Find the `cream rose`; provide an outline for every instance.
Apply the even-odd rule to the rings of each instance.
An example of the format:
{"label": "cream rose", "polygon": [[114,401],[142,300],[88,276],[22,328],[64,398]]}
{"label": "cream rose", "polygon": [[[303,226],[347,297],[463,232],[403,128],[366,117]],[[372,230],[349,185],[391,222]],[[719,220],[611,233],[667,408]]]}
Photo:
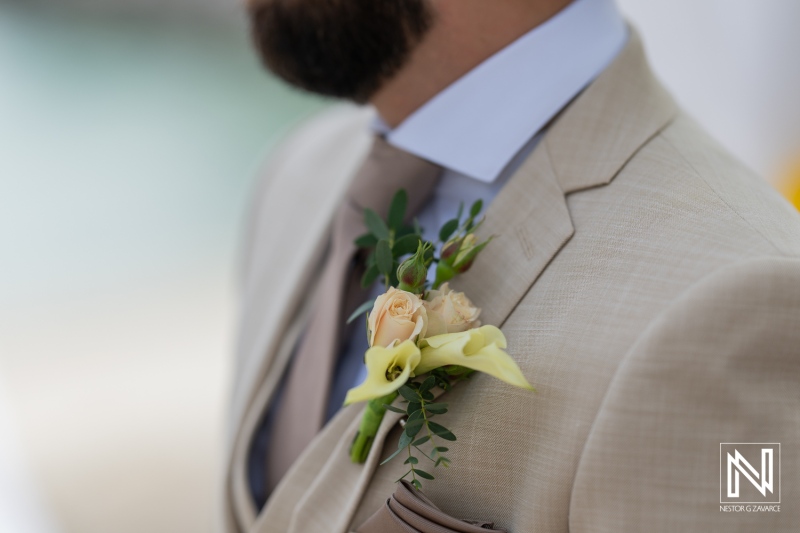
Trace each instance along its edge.
{"label": "cream rose", "polygon": [[391,287],[387,292],[377,298],[368,318],[369,338],[369,346],[377,346],[388,347],[395,342],[399,343],[410,339],[415,341],[420,335],[424,336],[427,325],[427,313],[422,301],[417,295]]}
{"label": "cream rose", "polygon": [[481,310],[475,306],[463,292],[456,292],[451,290],[448,283],[443,283],[439,290],[428,290],[427,298],[424,302],[424,306],[427,312],[428,324],[425,336],[429,337],[441,334],[462,332],[480,326],[479,315]]}

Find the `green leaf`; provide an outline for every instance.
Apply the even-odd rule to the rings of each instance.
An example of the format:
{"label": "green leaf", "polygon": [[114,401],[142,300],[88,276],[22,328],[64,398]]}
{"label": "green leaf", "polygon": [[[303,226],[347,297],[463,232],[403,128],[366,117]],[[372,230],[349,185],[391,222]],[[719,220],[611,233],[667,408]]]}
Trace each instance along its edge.
{"label": "green leaf", "polygon": [[432,392],[428,391],[424,391],[423,393],[421,390],[420,394],[423,400],[426,401],[432,401],[434,400],[434,396]]}
{"label": "green leaf", "polygon": [[376,263],[379,271],[388,277],[392,271],[393,263],[393,258],[390,246],[388,241],[382,238],[377,244],[375,252],[376,258]]}
{"label": "green leaf", "polygon": [[421,238],[415,234],[409,234],[396,240],[392,249],[394,257],[400,257],[404,255],[416,253]]}
{"label": "green leaf", "polygon": [[359,248],[369,248],[374,247],[377,243],[378,239],[372,233],[368,233],[362,235],[355,239],[354,244]]}
{"label": "green leaf", "polygon": [[[405,433],[409,435],[411,438],[415,438],[422,428],[422,423],[418,425],[409,427],[408,423],[404,429]],[[424,422],[425,421],[421,421],[419,422]]]}
{"label": "green leaf", "polygon": [[350,316],[347,320],[346,325],[350,323],[361,315],[371,310],[374,305],[374,300],[365,302],[357,308]]}
{"label": "green leaf", "polygon": [[402,409],[388,404],[384,404],[384,407],[388,410],[397,413],[406,414],[406,411]]}
{"label": "green leaf", "polygon": [[406,412],[410,415],[412,415],[417,413],[421,413],[421,402],[420,404],[418,400],[413,402],[409,402],[407,408]]}
{"label": "green leaf", "polygon": [[457,213],[456,218],[460,220],[463,214],[464,207],[464,203],[463,201],[459,203],[459,207]]}
{"label": "green leaf", "polygon": [[400,189],[395,193],[390,206],[388,218],[388,227],[396,231],[399,230],[403,224],[408,200],[408,195],[404,189]]}
{"label": "green leaf", "polygon": [[421,417],[418,418],[413,420],[409,419],[406,423],[405,426],[406,431],[410,428],[418,428],[422,426],[424,424],[425,420]]}
{"label": "green leaf", "polygon": [[436,382],[436,378],[433,376],[428,376],[422,383],[420,386],[420,392],[424,392],[428,391],[434,387]]}
{"label": "green leaf", "polygon": [[425,409],[430,412],[436,414],[445,414],[448,410],[448,403],[431,403],[425,405]]}
{"label": "green leaf", "polygon": [[398,449],[394,452],[382,462],[381,461],[380,465],[383,465],[387,463],[392,459],[398,455],[400,453],[405,450],[405,447],[398,447]]}
{"label": "green leaf", "polygon": [[427,442],[431,438],[427,435],[424,436],[412,442],[412,446],[419,446]]}
{"label": "green leaf", "polygon": [[412,389],[407,385],[403,385],[398,391],[404,398],[410,402],[418,402],[419,398],[417,392]]}
{"label": "green leaf", "polygon": [[470,216],[471,218],[475,218],[481,211],[483,207],[483,199],[479,199],[473,203],[470,210]]}
{"label": "green leaf", "polygon": [[408,416],[407,421],[411,421],[420,420],[424,419],[423,413],[421,409],[414,412],[413,412]]}
{"label": "green leaf", "polygon": [[439,233],[439,238],[442,242],[446,242],[459,226],[459,219],[451,219],[443,225]]}
{"label": "green leaf", "polygon": [[434,422],[428,422],[428,426],[431,431],[435,434],[443,439],[450,441],[455,441],[456,439],[455,435],[449,430],[443,426]]}
{"label": "green leaf", "polygon": [[377,265],[372,265],[367,269],[362,277],[361,282],[361,287],[366,289],[372,286],[380,273],[378,269]]}
{"label": "green leaf", "polygon": [[419,463],[418,459],[417,458],[413,456],[409,456],[404,462],[404,464],[410,464],[415,465]]}
{"label": "green leaf", "polygon": [[386,224],[376,212],[368,208],[364,210],[364,222],[367,228],[373,235],[379,239],[389,239],[389,229]]}
{"label": "green leaf", "polygon": [[421,482],[420,484],[419,480],[413,479],[411,482],[414,487],[418,490],[421,490]]}
{"label": "green leaf", "polygon": [[434,451],[438,453],[443,453],[449,451],[449,448],[441,446],[437,447],[434,447],[433,450]]}
{"label": "green leaf", "polygon": [[398,444],[398,449],[403,449],[407,447],[414,439],[405,432],[403,432],[400,436]]}
{"label": "green leaf", "polygon": [[422,470],[417,469],[413,469],[416,474],[416,475],[424,479],[431,480],[435,480],[434,476]]}

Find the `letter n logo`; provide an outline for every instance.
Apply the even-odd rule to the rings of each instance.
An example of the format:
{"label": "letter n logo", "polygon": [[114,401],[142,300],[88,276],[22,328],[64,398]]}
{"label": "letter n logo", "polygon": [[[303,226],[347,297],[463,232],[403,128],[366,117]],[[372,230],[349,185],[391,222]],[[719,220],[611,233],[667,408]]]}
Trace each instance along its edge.
{"label": "letter n logo", "polygon": [[780,503],[780,443],[720,443],[720,503]]}

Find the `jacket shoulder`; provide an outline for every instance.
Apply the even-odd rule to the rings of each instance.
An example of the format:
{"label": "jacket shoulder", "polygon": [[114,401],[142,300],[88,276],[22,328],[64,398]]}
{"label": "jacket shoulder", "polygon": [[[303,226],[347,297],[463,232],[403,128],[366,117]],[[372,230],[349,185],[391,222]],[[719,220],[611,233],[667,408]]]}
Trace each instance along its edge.
{"label": "jacket shoulder", "polygon": [[705,132],[695,121],[682,113],[651,142],[674,159],[674,163],[681,166],[686,178],[700,180],[715,198],[739,217],[744,230],[755,232],[781,255],[800,257],[800,213],[778,193],[773,186],[734,157]]}
{"label": "jacket shoulder", "polygon": [[300,216],[299,206],[304,213],[326,211],[332,202],[336,202],[369,148],[371,140],[369,125],[375,114],[370,108],[361,108],[350,105],[336,105],[306,120],[289,133],[272,153],[258,175],[250,197],[250,204],[246,210],[239,248],[239,281],[243,282],[248,279],[258,243],[263,242],[278,219],[289,224],[287,217]]}

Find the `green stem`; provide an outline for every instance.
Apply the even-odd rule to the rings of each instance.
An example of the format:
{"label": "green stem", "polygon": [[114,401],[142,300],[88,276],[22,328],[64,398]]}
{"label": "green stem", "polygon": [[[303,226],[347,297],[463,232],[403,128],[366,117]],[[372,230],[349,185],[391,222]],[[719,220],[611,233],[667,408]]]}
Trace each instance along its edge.
{"label": "green stem", "polygon": [[398,395],[397,391],[382,397],[368,401],[360,423],[359,429],[354,439],[350,449],[350,455],[352,463],[364,463],[368,455],[381,422],[385,416],[386,410],[385,405],[391,404]]}

